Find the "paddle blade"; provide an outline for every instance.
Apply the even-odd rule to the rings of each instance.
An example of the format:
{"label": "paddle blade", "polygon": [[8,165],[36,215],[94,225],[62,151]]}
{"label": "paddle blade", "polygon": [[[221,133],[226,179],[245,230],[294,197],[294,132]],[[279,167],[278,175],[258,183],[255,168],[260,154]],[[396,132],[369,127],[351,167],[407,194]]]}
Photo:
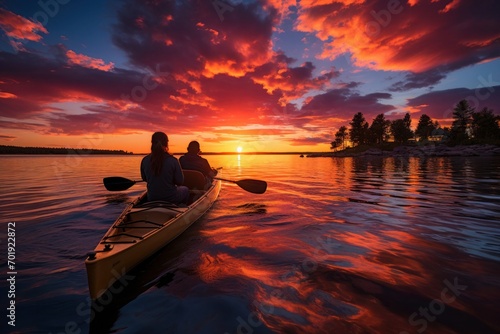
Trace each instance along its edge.
{"label": "paddle blade", "polygon": [[267,182],[260,180],[248,179],[244,179],[235,182],[238,186],[247,191],[250,192],[258,194],[262,194],[266,191],[267,187]]}
{"label": "paddle blade", "polygon": [[108,191],[119,191],[126,190],[133,186],[136,182],[136,181],[131,180],[121,177],[106,177],[103,179],[103,183],[105,187]]}

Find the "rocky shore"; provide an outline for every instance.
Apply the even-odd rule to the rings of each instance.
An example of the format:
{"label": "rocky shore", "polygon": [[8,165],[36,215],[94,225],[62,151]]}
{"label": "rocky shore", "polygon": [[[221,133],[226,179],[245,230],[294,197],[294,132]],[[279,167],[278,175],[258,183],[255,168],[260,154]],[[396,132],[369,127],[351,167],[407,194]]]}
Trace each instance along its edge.
{"label": "rocky shore", "polygon": [[410,157],[450,157],[459,156],[463,157],[484,156],[500,156],[500,146],[492,145],[478,145],[456,146],[451,147],[444,145],[418,145],[414,146],[401,146],[395,147],[392,151],[384,150],[377,148],[370,148],[362,152],[356,152],[349,149],[337,152],[310,154],[306,157],[350,157],[365,156]]}

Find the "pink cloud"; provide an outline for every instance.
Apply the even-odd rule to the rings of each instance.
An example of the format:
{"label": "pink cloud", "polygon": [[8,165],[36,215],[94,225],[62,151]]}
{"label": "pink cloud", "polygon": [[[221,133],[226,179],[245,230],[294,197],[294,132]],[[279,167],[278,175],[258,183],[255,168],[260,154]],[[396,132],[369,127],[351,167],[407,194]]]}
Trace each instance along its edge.
{"label": "pink cloud", "polygon": [[34,22],[30,20],[9,11],[2,8],[0,8],[0,26],[6,33],[10,37],[16,39],[22,40],[26,40],[38,42],[43,38],[40,33],[48,34],[48,32],[44,26],[38,22]]}
{"label": "pink cloud", "polygon": [[96,69],[104,71],[110,71],[114,68],[114,64],[111,62],[106,64],[104,60],[100,59],[93,58],[82,54],[78,54],[71,50],[67,50],[66,54],[69,63],[79,65],[84,67]]}

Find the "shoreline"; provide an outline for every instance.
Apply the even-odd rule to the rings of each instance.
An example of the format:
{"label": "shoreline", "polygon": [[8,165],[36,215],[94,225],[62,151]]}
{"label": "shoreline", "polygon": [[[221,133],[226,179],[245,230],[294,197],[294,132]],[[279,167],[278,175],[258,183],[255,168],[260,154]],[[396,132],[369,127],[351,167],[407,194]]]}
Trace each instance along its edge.
{"label": "shoreline", "polygon": [[384,150],[372,147],[362,152],[357,152],[348,149],[341,151],[325,153],[310,154],[306,157],[360,157],[369,156],[392,157],[453,157],[496,156],[500,156],[500,146],[488,144],[476,144],[474,145],[459,145],[451,147],[444,145],[432,145],[410,146],[398,146],[391,150]]}

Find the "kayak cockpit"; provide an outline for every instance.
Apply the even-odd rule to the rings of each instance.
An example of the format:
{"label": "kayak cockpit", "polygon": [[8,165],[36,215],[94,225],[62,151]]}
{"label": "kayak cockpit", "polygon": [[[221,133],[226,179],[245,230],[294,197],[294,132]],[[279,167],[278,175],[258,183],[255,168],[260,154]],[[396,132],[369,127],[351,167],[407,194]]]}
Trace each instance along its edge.
{"label": "kayak cockpit", "polygon": [[201,197],[208,191],[204,189],[206,186],[206,179],[201,172],[190,170],[182,170],[185,176],[185,180],[184,184],[190,188],[190,204],[181,206],[169,202],[160,200],[152,201],[147,201],[147,197],[146,192],[129,206],[115,222],[112,227],[102,239],[100,244],[134,243],[144,238],[158,230],[175,221],[178,216],[182,214]]}

